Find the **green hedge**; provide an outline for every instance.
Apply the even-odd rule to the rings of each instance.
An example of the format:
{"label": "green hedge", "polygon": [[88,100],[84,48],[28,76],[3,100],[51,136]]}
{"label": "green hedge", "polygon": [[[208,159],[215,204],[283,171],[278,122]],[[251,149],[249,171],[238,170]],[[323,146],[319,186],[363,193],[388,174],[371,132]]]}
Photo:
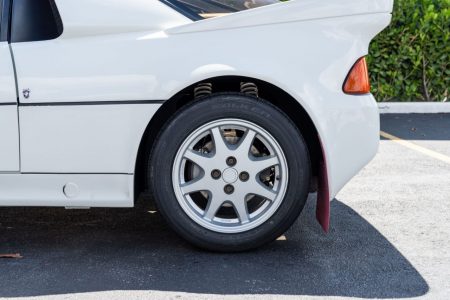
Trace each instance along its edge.
{"label": "green hedge", "polygon": [[371,76],[373,93],[379,101],[446,101],[449,92],[450,80],[449,60],[450,50],[449,32],[450,28],[450,0],[395,0],[393,19],[391,25],[372,42],[368,59]]}

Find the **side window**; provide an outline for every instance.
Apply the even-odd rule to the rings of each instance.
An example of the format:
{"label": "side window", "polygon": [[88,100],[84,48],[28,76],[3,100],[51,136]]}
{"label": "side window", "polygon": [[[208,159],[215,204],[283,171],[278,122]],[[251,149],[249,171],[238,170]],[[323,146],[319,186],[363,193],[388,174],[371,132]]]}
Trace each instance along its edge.
{"label": "side window", "polygon": [[0,42],[4,42],[8,41],[9,31],[9,25],[10,5],[11,5],[10,0],[0,0]]}
{"label": "side window", "polygon": [[0,42],[6,41],[7,39],[7,32],[4,33],[2,29],[3,29],[3,15],[4,13],[3,0],[0,0]]}
{"label": "side window", "polygon": [[63,31],[63,24],[54,0],[13,0],[12,18],[11,25],[11,43],[49,40],[54,39],[61,35]]}

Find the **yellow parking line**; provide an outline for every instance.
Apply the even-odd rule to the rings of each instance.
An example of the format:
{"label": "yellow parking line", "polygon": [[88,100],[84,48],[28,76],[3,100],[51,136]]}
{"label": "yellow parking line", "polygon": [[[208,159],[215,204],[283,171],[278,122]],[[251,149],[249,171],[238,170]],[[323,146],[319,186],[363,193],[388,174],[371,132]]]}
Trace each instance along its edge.
{"label": "yellow parking line", "polygon": [[382,131],[380,131],[380,135],[385,138],[393,141],[401,145],[410,149],[428,156],[450,164],[450,157],[445,155],[426,148],[419,146],[415,144],[402,139],[398,137]]}

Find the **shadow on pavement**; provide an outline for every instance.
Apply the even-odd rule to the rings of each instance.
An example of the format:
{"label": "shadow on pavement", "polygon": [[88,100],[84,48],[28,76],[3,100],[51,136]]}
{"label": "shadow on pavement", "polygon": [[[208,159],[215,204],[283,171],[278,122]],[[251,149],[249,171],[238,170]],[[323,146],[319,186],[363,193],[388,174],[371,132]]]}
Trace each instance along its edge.
{"label": "shadow on pavement", "polygon": [[310,200],[301,218],[287,234],[287,241],[278,241],[257,251],[238,254],[217,254],[200,251],[189,246],[168,229],[158,214],[149,214],[144,208],[130,209],[97,209],[89,211],[65,211],[61,209],[0,208],[0,252],[20,252],[25,258],[18,260],[0,260],[0,297],[22,297],[120,290],[149,290],[209,294],[257,294],[342,296],[372,298],[403,298],[424,295],[428,290],[428,285],[422,277],[401,253],[372,226],[348,206],[336,200],[332,202],[332,232],[326,236],[314,220],[314,201]]}

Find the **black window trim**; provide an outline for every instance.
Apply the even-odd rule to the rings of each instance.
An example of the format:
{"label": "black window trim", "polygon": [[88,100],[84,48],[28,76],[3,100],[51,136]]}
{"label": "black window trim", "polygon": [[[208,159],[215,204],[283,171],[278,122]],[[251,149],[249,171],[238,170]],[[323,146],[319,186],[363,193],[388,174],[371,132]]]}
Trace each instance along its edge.
{"label": "black window trim", "polygon": [[[186,4],[179,0],[158,0],[161,2],[167,5],[190,19],[194,21],[204,20],[205,18],[199,15],[187,4]],[[211,0],[212,4],[218,7],[222,8],[228,13],[238,12],[245,9],[242,9],[234,8],[230,5],[228,5],[216,0]],[[278,3],[282,1],[278,0]],[[250,8],[245,8],[248,9]]]}
{"label": "black window trim", "polygon": [[[0,42],[8,41],[8,43],[12,43],[11,31],[13,3],[14,0],[1,0],[3,1],[0,13]],[[58,36],[46,39],[26,40],[28,42],[51,40],[55,39],[62,35],[64,31],[64,25],[61,18],[59,11],[55,2],[55,0],[49,0],[51,4],[53,11],[54,16],[55,14],[55,21],[60,29]]]}
{"label": "black window trim", "polygon": [[[9,43],[15,43],[28,42],[47,41],[56,39],[62,35],[64,31],[63,23],[57,6],[54,0],[26,0],[12,0],[10,19],[10,26]],[[19,15],[24,19],[17,19]],[[23,15],[24,12],[27,15]]]}
{"label": "black window trim", "polygon": [[183,15],[194,21],[198,21],[203,19],[198,15],[194,13],[186,6],[181,3],[177,2],[177,4],[172,0],[159,0],[162,2]]}
{"label": "black window trim", "polygon": [[12,0],[3,0],[3,4],[1,8],[1,14],[0,35],[0,41],[3,42],[8,41],[9,43],[10,37],[10,20],[11,16]]}

